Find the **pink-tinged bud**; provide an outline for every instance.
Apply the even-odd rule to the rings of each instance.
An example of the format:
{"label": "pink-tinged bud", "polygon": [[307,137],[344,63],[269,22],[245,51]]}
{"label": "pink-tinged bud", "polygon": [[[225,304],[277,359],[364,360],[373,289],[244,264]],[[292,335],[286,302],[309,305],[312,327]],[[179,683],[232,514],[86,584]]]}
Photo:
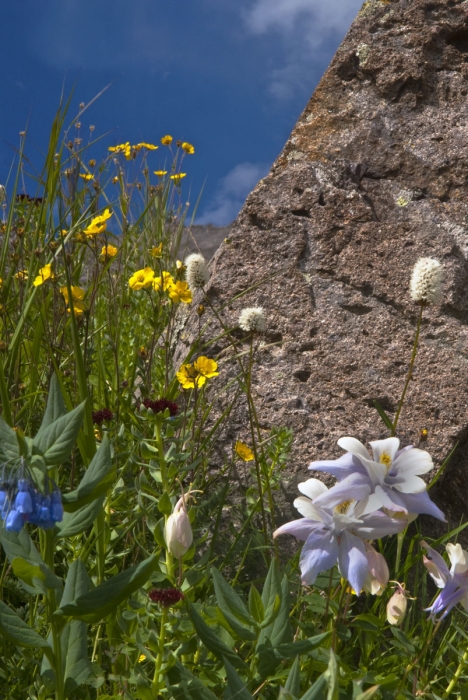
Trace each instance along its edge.
{"label": "pink-tinged bud", "polygon": [[175,558],[180,558],[187,552],[193,541],[193,535],[189,517],[186,510],[184,496],[182,496],[176,504],[173,512],[168,518],[165,527],[165,539],[169,551]]}
{"label": "pink-tinged bud", "polygon": [[368,542],[365,542],[367,561],[368,559],[369,573],[364,586],[364,590],[374,595],[382,595],[387,585],[389,578],[389,570],[385,559],[382,554],[378,553]]}
{"label": "pink-tinged bud", "polygon": [[400,625],[403,620],[406,613],[407,605],[407,598],[406,593],[403,587],[398,584],[398,587],[396,591],[390,599],[387,605],[387,620],[392,625]]}

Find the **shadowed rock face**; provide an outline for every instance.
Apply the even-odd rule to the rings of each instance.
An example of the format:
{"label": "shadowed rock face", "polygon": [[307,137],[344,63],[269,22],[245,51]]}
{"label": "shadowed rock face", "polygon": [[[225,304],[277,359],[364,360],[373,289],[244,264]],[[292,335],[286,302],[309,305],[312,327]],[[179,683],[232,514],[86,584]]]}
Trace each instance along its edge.
{"label": "shadowed rock face", "polygon": [[[234,327],[242,307],[260,305],[268,311],[269,329],[264,341],[278,343],[259,352],[253,383],[261,425],[265,429],[275,425],[289,425],[296,433],[285,496],[294,498],[296,482],[308,477],[307,464],[314,459],[339,457],[336,439],[347,434],[366,441],[389,435],[372,405],[376,398],[392,418],[404,384],[412,348],[418,309],[409,299],[408,286],[413,265],[421,257],[438,258],[446,270],[442,305],[425,311],[419,353],[398,430],[402,444],[420,444],[420,430],[428,429],[428,440],[419,446],[431,452],[438,466],[458,441],[458,449],[432,497],[446,512],[452,526],[467,516],[468,428],[468,3],[455,0],[370,0],[365,3],[268,176],[252,191],[230,234],[230,243],[224,243],[214,257],[208,294],[214,303],[223,303],[274,272],[277,276],[224,309],[225,321]],[[245,407],[240,406],[232,418],[225,443],[243,434],[246,418]],[[197,323],[189,316],[175,360],[180,361]],[[223,376],[234,374],[234,366],[228,360],[220,365]]]}

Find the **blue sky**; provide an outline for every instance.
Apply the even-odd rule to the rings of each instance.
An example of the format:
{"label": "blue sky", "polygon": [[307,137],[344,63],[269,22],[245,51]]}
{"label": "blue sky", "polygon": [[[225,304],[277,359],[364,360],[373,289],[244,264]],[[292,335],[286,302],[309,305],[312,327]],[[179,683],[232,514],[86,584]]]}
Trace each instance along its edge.
{"label": "blue sky", "polygon": [[[360,0],[145,0],[30,0],[3,3],[2,9],[0,143],[0,183],[6,183],[21,130],[28,124],[27,154],[38,165],[47,146],[48,135],[63,86],[67,92],[75,85],[70,117],[75,116],[80,102],[88,102],[111,82],[109,89],[83,114],[83,129],[95,124],[95,134],[111,133],[99,143],[104,157],[108,146],[124,141],[157,143],[166,132],[195,145],[196,154],[186,158],[187,174],[183,187],[194,203],[204,185],[197,221],[222,225],[233,221],[251,188],[267,173],[360,7]],[[160,165],[161,150],[149,154],[150,164]]]}

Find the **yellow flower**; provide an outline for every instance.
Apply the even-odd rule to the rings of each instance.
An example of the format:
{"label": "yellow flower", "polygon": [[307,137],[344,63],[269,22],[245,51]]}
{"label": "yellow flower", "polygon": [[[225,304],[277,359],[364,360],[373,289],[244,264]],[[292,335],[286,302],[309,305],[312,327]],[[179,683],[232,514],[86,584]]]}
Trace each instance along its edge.
{"label": "yellow flower", "polygon": [[186,173],[180,173],[169,176],[171,177],[169,178],[172,179],[176,185],[180,183],[180,180],[186,176]]}
{"label": "yellow flower", "polygon": [[178,260],[176,262],[176,268],[178,272],[185,272],[186,268],[186,267],[182,261]]}
{"label": "yellow flower", "polygon": [[162,258],[163,244],[161,241],[161,243],[154,247],[150,249],[150,253],[152,257],[157,258]]}
{"label": "yellow flower", "polygon": [[188,154],[194,154],[195,152],[194,146],[191,144],[187,142],[183,142],[181,148]]}
{"label": "yellow flower", "polygon": [[54,275],[51,268],[51,264],[47,264],[39,270],[39,275],[35,279],[32,286],[38,286],[43,284],[46,280],[50,279],[54,279]]}
{"label": "yellow flower", "polygon": [[87,181],[95,179],[93,175],[88,173],[84,173],[79,175],[80,177]]}
{"label": "yellow flower", "polygon": [[26,270],[20,270],[13,276],[20,281],[24,281],[24,280],[28,279],[28,274]]}
{"label": "yellow flower", "polygon": [[142,149],[140,148],[145,148],[148,150],[154,150],[158,149],[158,146],[151,144],[143,142],[142,142],[133,147],[134,148],[138,150]]}
{"label": "yellow flower", "polygon": [[98,216],[93,218],[90,225],[84,230],[84,234],[90,236],[94,236],[105,231],[107,226],[107,220],[112,217],[112,212],[107,208],[104,213]]}
{"label": "yellow flower", "polygon": [[134,274],[129,280],[129,284],[130,288],[136,291],[141,289],[150,287],[152,285],[154,278],[154,271],[149,267],[145,267],[145,268],[134,273]]}
{"label": "yellow flower", "polygon": [[235,451],[238,456],[245,462],[254,460],[254,454],[250,448],[244,443],[238,440],[235,444]]}
{"label": "yellow flower", "polygon": [[109,244],[104,246],[103,245],[100,256],[100,261],[102,262],[106,262],[111,258],[115,256],[118,252],[118,248]]}
{"label": "yellow flower", "polygon": [[124,143],[126,144],[121,144],[114,147],[110,147],[107,149],[111,152],[118,153],[124,153],[125,156],[128,161],[131,157],[131,147],[129,142]]}
{"label": "yellow flower", "polygon": [[207,378],[217,377],[219,373],[216,370],[218,366],[216,361],[205,356],[201,356],[192,364],[183,364],[176,376],[183,388],[187,388],[202,387],[205,383]]}
{"label": "yellow flower", "polygon": [[138,662],[141,663],[146,660],[146,658],[145,654],[141,654],[138,659]]}
{"label": "yellow flower", "polygon": [[183,281],[178,281],[170,286],[168,291],[170,299],[175,303],[183,302],[184,303],[192,303],[192,293],[188,286],[188,283]]}
{"label": "yellow flower", "polygon": [[162,277],[155,277],[153,281],[153,289],[156,291],[160,291],[162,284],[162,290],[165,291],[174,284],[174,280],[171,274],[167,271],[163,271]]}
{"label": "yellow flower", "polygon": [[156,170],[158,171],[154,171],[154,175],[155,173],[158,177],[162,177],[167,174],[168,171],[164,170]]}
{"label": "yellow flower", "polygon": [[[71,286],[71,291],[75,316],[79,316],[86,310],[86,306],[83,301],[85,294],[85,290],[77,286]],[[69,299],[68,288],[65,286],[60,288],[60,292],[61,292],[64,298],[67,305],[69,304]],[[70,313],[71,312],[70,308],[67,308],[67,312]]]}
{"label": "yellow flower", "polygon": [[161,138],[161,143],[164,145],[169,145],[171,144],[173,139],[172,136],[168,135],[165,135],[165,136]]}

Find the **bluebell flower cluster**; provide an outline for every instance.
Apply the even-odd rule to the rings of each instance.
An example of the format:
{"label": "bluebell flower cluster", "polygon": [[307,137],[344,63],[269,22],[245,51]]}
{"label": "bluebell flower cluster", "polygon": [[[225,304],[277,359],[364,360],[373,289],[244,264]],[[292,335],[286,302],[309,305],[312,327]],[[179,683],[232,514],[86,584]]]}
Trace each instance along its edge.
{"label": "bluebell flower cluster", "polygon": [[24,478],[5,480],[0,482],[0,514],[6,530],[12,532],[19,532],[27,521],[46,530],[51,528],[63,519],[63,510],[61,493],[55,483],[50,491],[45,494],[41,493],[30,479]]}

